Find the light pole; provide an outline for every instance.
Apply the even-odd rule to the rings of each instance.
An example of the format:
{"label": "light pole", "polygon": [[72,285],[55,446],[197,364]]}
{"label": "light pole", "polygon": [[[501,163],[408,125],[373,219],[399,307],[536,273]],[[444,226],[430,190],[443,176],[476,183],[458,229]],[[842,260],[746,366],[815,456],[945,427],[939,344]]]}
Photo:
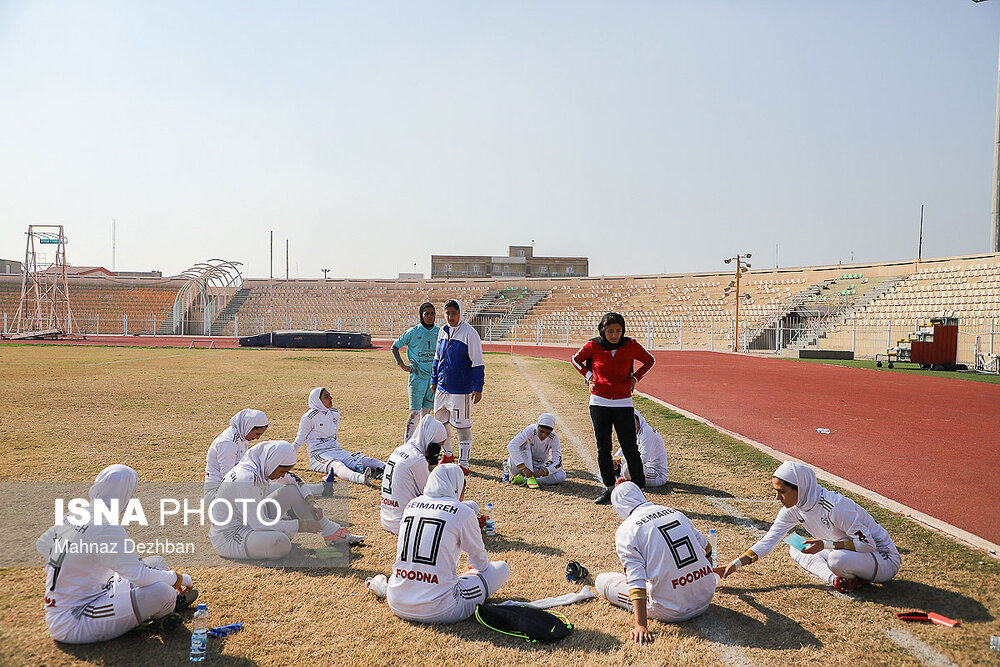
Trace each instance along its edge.
{"label": "light pole", "polygon": [[740,295],[740,281],[742,273],[752,268],[748,261],[752,256],[751,252],[744,255],[739,255],[723,260],[727,265],[736,260],[736,268],[734,280],[724,289],[724,293],[727,297],[732,289],[735,288],[736,303],[735,316],[734,347],[732,351],[737,352],[739,348],[739,317]]}
{"label": "light pole", "polygon": [[321,269],[321,270],[324,275],[324,281],[328,280],[328,274],[330,271],[330,269],[324,268],[325,269]]}

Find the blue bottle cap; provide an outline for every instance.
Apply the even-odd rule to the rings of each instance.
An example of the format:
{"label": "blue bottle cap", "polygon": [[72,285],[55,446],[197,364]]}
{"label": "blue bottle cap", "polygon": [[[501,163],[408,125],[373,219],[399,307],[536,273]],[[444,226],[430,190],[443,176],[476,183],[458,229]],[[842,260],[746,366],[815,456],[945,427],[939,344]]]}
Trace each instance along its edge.
{"label": "blue bottle cap", "polygon": [[200,611],[207,610],[207,604],[205,603],[199,603],[197,606],[197,610]]}

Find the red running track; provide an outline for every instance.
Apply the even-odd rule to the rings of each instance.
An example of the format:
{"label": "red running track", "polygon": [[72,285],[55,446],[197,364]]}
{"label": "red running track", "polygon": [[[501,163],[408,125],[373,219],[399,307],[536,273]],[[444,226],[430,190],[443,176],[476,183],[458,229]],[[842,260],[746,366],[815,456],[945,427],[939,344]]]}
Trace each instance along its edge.
{"label": "red running track", "polygon": [[[656,351],[656,365],[640,384],[640,390],[731,430],[995,543],[1000,541],[1000,431],[1000,386],[951,378],[883,372],[776,358],[764,358],[721,353]],[[569,361],[573,349],[524,346],[486,345],[488,349]],[[818,434],[815,428],[830,428],[831,435]]]}

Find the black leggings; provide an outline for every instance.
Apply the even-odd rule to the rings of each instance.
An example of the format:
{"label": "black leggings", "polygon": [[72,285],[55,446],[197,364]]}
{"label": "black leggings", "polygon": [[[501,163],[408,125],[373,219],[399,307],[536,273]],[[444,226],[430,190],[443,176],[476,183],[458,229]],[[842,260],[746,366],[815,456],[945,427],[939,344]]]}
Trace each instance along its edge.
{"label": "black leggings", "polygon": [[617,434],[619,444],[623,452],[632,481],[642,489],[645,485],[645,480],[642,463],[636,440],[634,407],[610,407],[590,405],[590,412],[593,424],[597,446],[598,463],[603,483],[607,487],[614,486],[616,479],[612,454],[612,426]]}

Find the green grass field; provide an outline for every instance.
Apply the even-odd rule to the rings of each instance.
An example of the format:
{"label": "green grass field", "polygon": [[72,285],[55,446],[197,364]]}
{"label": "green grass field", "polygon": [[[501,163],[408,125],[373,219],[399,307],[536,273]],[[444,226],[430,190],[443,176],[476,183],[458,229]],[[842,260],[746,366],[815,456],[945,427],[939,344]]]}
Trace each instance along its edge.
{"label": "green grass field", "polygon": [[890,369],[885,363],[879,368],[874,360],[843,360],[821,359],[806,359],[792,358],[796,361],[808,363],[816,363],[874,370],[882,372],[898,373],[913,375],[923,375],[944,378],[995,384],[1000,384],[1000,375],[986,374],[964,371],[938,371],[923,369],[917,365],[907,362],[894,363],[894,368]]}
{"label": "green grass field", "polygon": [[[544,665],[750,664],[913,665],[922,661],[889,637],[901,631],[957,664],[996,664],[988,636],[1000,633],[1000,562],[862,501],[892,535],[904,557],[897,580],[859,589],[853,599],[832,595],[829,587],[811,578],[780,550],[720,584],[712,608],[701,618],[674,626],[651,621],[657,642],[644,648],[628,643],[629,614],[597,599],[561,609],[577,629],[566,641],[550,646],[532,645],[488,631],[471,620],[452,626],[424,626],[401,621],[363,587],[365,578],[390,571],[397,539],[378,526],[378,490],[350,485],[352,529],[369,537],[365,545],[353,549],[351,567],[337,570],[218,567],[190,571],[212,612],[212,625],[243,621],[245,631],[210,643],[208,665]],[[399,444],[406,412],[405,379],[387,351],[176,350],[129,348],[0,346],[4,390],[0,396],[0,481],[88,481],[109,463],[124,463],[138,470],[142,482],[201,480],[207,446],[239,408],[265,409],[271,421],[266,438],[292,440],[312,386],[328,386],[342,414],[341,439],[345,446],[384,458]],[[594,573],[620,569],[612,543],[619,519],[612,509],[591,503],[599,489],[580,452],[594,451],[585,387],[568,364],[490,353],[483,402],[475,407],[473,465],[467,497],[496,505],[499,536],[485,539],[491,557],[507,560],[513,574],[496,598],[531,600],[577,590],[563,577],[566,562],[578,559]],[[778,510],[767,488],[777,462],[733,439],[643,399],[636,402],[667,441],[672,485],[649,493],[650,500],[682,509],[701,531],[718,529],[721,559],[731,560],[756,540],[743,522],[764,529]],[[185,665],[191,624],[165,637],[136,630],[110,643],[84,646],[57,645],[47,635],[42,606],[44,574],[41,567],[0,569],[0,665]],[[569,480],[558,488],[533,491],[500,484],[500,463],[508,440],[543,411],[539,392],[556,413]],[[906,625],[894,619],[897,612],[920,609],[963,620],[958,628]],[[40,518],[36,534],[7,536],[32,542],[52,521]],[[304,547],[318,547],[318,536],[300,534],[294,541]],[[299,453],[299,472],[314,482],[304,450]]]}

